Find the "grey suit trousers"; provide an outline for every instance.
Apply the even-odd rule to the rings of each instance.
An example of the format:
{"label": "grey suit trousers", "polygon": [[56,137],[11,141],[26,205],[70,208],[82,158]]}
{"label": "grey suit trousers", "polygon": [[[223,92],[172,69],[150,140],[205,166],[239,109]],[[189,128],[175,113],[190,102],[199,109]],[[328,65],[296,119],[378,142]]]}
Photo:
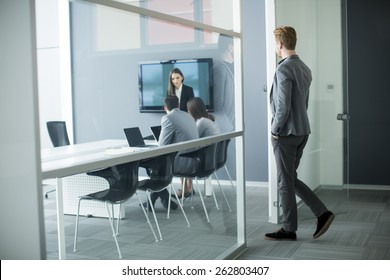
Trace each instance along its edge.
{"label": "grey suit trousers", "polygon": [[298,225],[296,196],[298,196],[311,210],[316,217],[318,217],[326,211],[327,209],[323,202],[316,195],[305,183],[298,179],[297,171],[303,152],[308,140],[308,135],[300,136],[288,135],[290,136],[282,136],[277,139],[271,137],[277,169],[277,182],[281,205],[283,213],[283,226],[284,230],[293,232],[297,231]]}

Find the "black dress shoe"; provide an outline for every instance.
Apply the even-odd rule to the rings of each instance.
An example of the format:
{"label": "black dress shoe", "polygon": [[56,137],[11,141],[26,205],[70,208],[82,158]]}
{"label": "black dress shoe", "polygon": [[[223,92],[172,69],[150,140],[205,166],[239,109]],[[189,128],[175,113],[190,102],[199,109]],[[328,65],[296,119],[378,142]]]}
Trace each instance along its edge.
{"label": "black dress shoe", "polygon": [[[186,192],[184,195],[184,198],[187,198],[191,196],[191,190],[190,192]],[[195,196],[195,192],[196,191],[192,190],[192,196]]]}
{"label": "black dress shoe", "polygon": [[317,222],[317,228],[314,234],[313,233],[313,238],[317,238],[324,234],[326,232],[333,221],[335,217],[335,214],[329,211],[326,211],[325,213],[318,217]]}
{"label": "black dress shoe", "polygon": [[[179,207],[178,206],[175,202],[171,200],[170,204],[170,208],[171,210],[175,210]],[[168,209],[168,200],[161,200],[161,202],[164,208]]]}
{"label": "black dress shoe", "polygon": [[265,234],[265,239],[272,240],[288,240],[295,241],[297,237],[296,238],[296,233],[294,232],[285,231],[282,227],[281,229],[275,232]]}
{"label": "black dress shoe", "polygon": [[[184,194],[184,198],[187,198],[191,196],[191,191],[189,192],[185,192]],[[192,189],[192,193],[193,197],[195,195],[195,191],[193,190]],[[179,200],[180,199],[182,198],[182,195],[177,195]],[[176,198],[176,196],[174,194],[170,195],[174,198]]]}

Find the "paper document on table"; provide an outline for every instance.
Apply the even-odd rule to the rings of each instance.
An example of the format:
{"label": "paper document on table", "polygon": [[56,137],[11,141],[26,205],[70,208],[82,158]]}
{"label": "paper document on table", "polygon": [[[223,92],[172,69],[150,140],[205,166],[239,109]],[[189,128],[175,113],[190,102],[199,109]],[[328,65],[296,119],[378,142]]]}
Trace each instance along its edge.
{"label": "paper document on table", "polygon": [[135,152],[133,151],[137,150],[131,147],[109,147],[111,148],[107,148],[105,152],[106,155],[116,155],[128,153]]}

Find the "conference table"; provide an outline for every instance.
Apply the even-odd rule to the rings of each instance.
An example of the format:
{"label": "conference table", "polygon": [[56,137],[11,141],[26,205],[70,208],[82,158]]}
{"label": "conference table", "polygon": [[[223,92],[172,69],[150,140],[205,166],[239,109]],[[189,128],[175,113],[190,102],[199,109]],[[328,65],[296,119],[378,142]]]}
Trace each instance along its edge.
{"label": "conference table", "polygon": [[57,221],[58,239],[59,259],[66,259],[66,251],[64,223],[64,216],[63,178],[70,176],[116,165],[155,156],[163,153],[161,147],[151,148],[133,148],[129,147],[126,140],[118,139],[105,140],[46,149],[41,149],[41,158],[42,180],[56,178]]}
{"label": "conference table", "polygon": [[64,221],[63,187],[62,182],[63,178],[74,175],[109,167],[128,162],[140,160],[149,158],[172,152],[193,148],[234,137],[242,135],[242,132],[232,132],[210,137],[206,137],[202,138],[169,145],[144,148],[137,148],[129,147],[126,139],[110,139],[59,147],[43,149],[41,151],[41,163],[42,179],[56,179],[57,226],[58,234],[58,241],[59,259],[66,259],[66,251]]}

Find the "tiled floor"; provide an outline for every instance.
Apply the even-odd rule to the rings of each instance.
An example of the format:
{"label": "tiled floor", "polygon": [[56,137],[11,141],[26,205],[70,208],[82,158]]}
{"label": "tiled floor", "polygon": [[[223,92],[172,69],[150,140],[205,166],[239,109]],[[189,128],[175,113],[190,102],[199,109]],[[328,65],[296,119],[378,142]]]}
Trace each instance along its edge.
{"label": "tiled floor", "polygon": [[[336,218],[328,232],[315,241],[312,237],[316,220],[308,208],[304,205],[299,208],[298,241],[271,241],[263,239],[264,233],[277,230],[280,226],[268,223],[268,191],[264,188],[247,187],[247,250],[236,259],[247,260],[271,259],[320,260],[369,260],[373,259],[390,260],[390,191],[351,190],[348,196],[345,190],[320,190],[319,195],[328,207],[336,214]],[[225,250],[227,244],[235,244],[236,233],[235,208],[232,202],[233,212],[229,212],[224,202],[220,199],[221,210],[217,210],[211,197],[206,199],[212,223],[207,223],[198,199],[193,210],[187,201],[187,211],[192,227],[187,227],[180,210],[173,211],[169,220],[165,218],[165,210],[159,205],[155,205],[164,240],[156,243],[136,199],[129,201],[126,205],[126,219],[121,220],[119,242],[124,259],[214,259]],[[118,255],[107,219],[82,217],[80,221],[78,252],[73,252],[74,216],[65,215],[66,228],[67,259],[117,259]],[[56,227],[55,195],[51,194],[45,201],[45,221],[48,259],[58,259]],[[230,200],[234,201],[230,190]]]}
{"label": "tiled floor", "polygon": [[[319,195],[331,211],[335,213],[336,217],[328,232],[318,239],[313,239],[312,235],[315,230],[315,219],[306,205],[299,207],[299,228],[297,232],[298,240],[293,242],[289,241],[271,241],[263,239],[264,233],[275,231],[279,227],[262,222],[258,219],[248,220],[248,229],[251,229],[247,243],[249,248],[237,259],[255,260],[259,259],[332,260],[390,260],[390,191],[351,190],[348,198],[346,190],[320,190]],[[247,216],[252,216],[250,211]]]}
{"label": "tiled floor", "polygon": [[[156,203],[156,213],[164,240],[156,242],[135,196],[125,203],[126,218],[120,221],[120,233],[118,240],[124,259],[143,259],[147,260],[162,259],[215,259],[229,247],[236,244],[236,217],[233,200],[234,194],[230,186],[224,191],[230,196],[233,212],[229,212],[221,194],[215,189],[219,202],[220,210],[216,209],[213,198],[208,196],[205,200],[211,223],[207,221],[197,192],[194,198],[194,206],[192,210],[190,199],[185,200],[185,209],[192,227],[188,227],[181,210],[171,211],[170,219],[166,219],[166,211],[161,205],[159,199]],[[80,217],[78,240],[78,251],[73,253],[73,240],[75,224],[75,215],[64,215],[67,259],[100,259],[104,260],[111,259],[118,259],[118,255],[107,218],[93,218]],[[54,194],[45,199],[45,219],[47,247],[47,259],[58,259],[55,200]],[[149,217],[154,225],[153,218],[150,212]]]}

